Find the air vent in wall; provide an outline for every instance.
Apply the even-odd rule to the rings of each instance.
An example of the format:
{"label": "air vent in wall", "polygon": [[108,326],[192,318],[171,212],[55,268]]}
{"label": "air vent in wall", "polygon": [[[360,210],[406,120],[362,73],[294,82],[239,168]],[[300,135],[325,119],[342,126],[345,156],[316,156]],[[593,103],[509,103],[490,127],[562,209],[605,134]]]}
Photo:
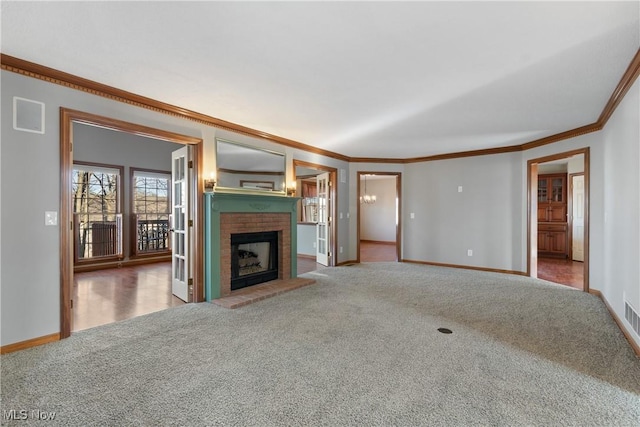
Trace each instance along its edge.
{"label": "air vent in wall", "polygon": [[18,97],[13,97],[13,128],[16,130],[34,133],[44,134],[45,130],[45,116],[44,112],[45,104],[41,102]]}
{"label": "air vent in wall", "polygon": [[632,327],[632,330],[640,337],[640,317],[634,309],[629,303],[625,301],[625,318],[629,323]]}

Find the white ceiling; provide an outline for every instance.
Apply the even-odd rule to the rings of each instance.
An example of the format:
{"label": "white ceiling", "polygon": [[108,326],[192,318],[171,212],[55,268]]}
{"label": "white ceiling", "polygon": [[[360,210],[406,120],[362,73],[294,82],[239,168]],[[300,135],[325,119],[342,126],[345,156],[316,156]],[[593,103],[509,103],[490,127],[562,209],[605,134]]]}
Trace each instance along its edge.
{"label": "white ceiling", "polygon": [[360,157],[407,158],[520,144],[595,122],[640,45],[640,2],[618,2],[232,2],[1,2],[3,53],[204,114],[348,156]]}

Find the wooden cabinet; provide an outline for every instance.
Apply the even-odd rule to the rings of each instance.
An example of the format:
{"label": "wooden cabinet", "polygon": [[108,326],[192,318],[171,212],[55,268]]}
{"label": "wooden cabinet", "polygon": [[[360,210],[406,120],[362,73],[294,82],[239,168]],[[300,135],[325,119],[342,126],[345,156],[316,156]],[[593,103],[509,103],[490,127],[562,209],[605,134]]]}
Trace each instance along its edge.
{"label": "wooden cabinet", "polygon": [[567,222],[567,174],[548,174],[546,175],[539,175],[538,180],[538,222]]}
{"label": "wooden cabinet", "polygon": [[567,207],[567,174],[561,173],[559,174],[547,174],[539,175],[538,180],[538,252],[540,256],[568,257]]}
{"label": "wooden cabinet", "polygon": [[549,256],[566,257],[568,248],[567,241],[567,225],[565,224],[538,223],[538,252],[540,256]]}

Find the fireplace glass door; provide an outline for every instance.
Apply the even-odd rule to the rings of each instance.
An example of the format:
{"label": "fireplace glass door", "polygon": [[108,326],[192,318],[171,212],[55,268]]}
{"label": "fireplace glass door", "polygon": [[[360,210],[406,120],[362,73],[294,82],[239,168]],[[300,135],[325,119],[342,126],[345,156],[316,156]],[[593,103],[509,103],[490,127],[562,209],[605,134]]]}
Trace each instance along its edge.
{"label": "fireplace glass door", "polygon": [[252,233],[232,234],[231,239],[231,291],[277,279],[278,277],[278,253],[277,249],[278,239],[278,232],[260,232],[258,233]]}

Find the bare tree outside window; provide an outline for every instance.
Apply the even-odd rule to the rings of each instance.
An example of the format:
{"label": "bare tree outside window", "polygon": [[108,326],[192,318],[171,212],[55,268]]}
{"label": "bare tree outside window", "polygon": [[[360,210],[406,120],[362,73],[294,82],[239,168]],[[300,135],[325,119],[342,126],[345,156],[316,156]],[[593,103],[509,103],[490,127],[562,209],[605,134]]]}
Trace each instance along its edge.
{"label": "bare tree outside window", "polygon": [[116,256],[122,254],[122,237],[121,216],[119,212],[119,171],[96,167],[75,165],[73,170],[72,189],[76,244],[75,248],[76,260],[84,260],[92,258],[107,256]]}
{"label": "bare tree outside window", "polygon": [[169,172],[163,173],[134,170],[132,186],[133,190],[133,209],[136,220],[137,239],[136,248],[136,253],[150,253],[170,250],[169,237],[170,191],[170,184],[171,176]]}

